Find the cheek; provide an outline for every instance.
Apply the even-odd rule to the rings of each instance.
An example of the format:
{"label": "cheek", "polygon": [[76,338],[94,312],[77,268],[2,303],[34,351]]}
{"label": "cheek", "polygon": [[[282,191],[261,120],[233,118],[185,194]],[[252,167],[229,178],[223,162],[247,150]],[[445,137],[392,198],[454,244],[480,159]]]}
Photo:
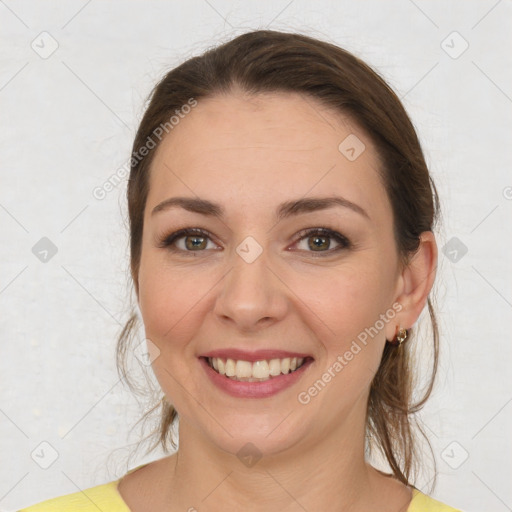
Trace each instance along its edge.
{"label": "cheek", "polygon": [[191,331],[197,323],[197,317],[207,298],[207,292],[211,287],[201,279],[201,272],[194,272],[192,268],[171,268],[155,258],[149,258],[141,261],[139,280],[139,303],[146,331],[146,336],[159,346],[160,350],[167,350],[171,344],[174,348],[182,341],[183,343],[193,335]]}
{"label": "cheek", "polygon": [[[190,396],[200,396],[200,390],[195,389],[189,373],[195,359],[194,348],[189,342],[197,333],[208,297],[207,292],[212,287],[200,279],[201,274],[187,269],[171,268],[155,258],[147,258],[141,265],[139,277],[139,302],[145,329],[145,336],[157,346],[159,353],[152,363],[152,369],[162,389],[181,413],[186,415],[190,402]],[[187,383],[185,392],[182,384]]]}
{"label": "cheek", "polygon": [[307,305],[311,307],[330,330],[337,334],[355,333],[373,324],[387,308],[391,290],[391,282],[389,278],[389,272],[382,271],[374,264],[361,262],[361,264],[348,266],[323,273],[317,273],[309,279],[303,278],[297,283],[301,290],[300,295],[306,298]]}
{"label": "cheek", "polygon": [[[325,349],[327,368],[337,360],[339,355],[343,357],[344,374],[351,374],[353,378],[358,373],[363,380],[371,379],[378,367],[385,341],[385,326],[394,316],[394,310],[390,310],[391,305],[390,301],[393,289],[392,272],[382,263],[360,259],[358,263],[323,274],[318,274],[314,280],[300,279],[300,295],[307,298],[305,304],[318,317],[316,333]],[[312,292],[311,282],[316,283]]]}

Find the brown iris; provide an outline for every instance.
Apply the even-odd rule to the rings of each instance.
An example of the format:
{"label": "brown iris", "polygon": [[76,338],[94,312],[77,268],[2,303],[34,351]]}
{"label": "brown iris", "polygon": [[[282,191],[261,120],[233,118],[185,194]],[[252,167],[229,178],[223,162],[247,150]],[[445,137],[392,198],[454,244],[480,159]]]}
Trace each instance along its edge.
{"label": "brown iris", "polygon": [[[308,240],[308,244],[309,248],[315,251],[318,249],[328,249],[330,245],[330,242],[329,237],[321,236],[311,236]],[[313,242],[310,241],[313,240]]]}
{"label": "brown iris", "polygon": [[185,245],[188,250],[201,249],[205,249],[207,244],[207,238],[203,236],[194,235],[190,235],[185,238]]}

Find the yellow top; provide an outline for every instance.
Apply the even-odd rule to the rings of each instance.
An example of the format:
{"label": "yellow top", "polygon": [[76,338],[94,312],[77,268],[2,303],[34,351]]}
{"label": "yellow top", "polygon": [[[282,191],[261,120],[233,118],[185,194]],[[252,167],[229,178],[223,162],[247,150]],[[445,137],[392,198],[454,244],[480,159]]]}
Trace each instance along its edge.
{"label": "yellow top", "polygon": [[[47,500],[20,510],[17,512],[98,512],[99,509],[103,512],[130,512],[129,508],[122,498],[117,488],[120,479],[111,482],[86,489],[83,491]],[[462,512],[442,503],[424,494],[416,488],[412,488],[413,496],[407,512]],[[133,472],[147,464],[143,464],[127,472],[129,473]]]}

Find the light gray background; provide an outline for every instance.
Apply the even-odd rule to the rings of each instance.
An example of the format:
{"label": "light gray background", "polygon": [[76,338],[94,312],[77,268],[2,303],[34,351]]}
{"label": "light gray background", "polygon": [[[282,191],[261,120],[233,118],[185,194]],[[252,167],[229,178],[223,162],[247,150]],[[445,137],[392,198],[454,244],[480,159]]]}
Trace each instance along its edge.
{"label": "light gray background", "polygon": [[[107,462],[108,454],[137,440],[140,432],[128,432],[140,415],[136,402],[119,381],[114,367],[114,346],[128,306],[125,181],[100,201],[91,192],[125,164],[147,93],[167,69],[208,47],[254,28],[298,31],[336,43],[356,53],[382,73],[402,98],[419,133],[443,202],[444,219],[438,242],[441,249],[437,285],[442,346],[440,375],[434,396],[422,413],[438,460],[439,481],[433,496],[466,511],[512,511],[511,464],[512,389],[510,383],[511,352],[510,333],[512,291],[510,277],[512,186],[511,165],[512,1],[299,1],[115,1],[21,2],[1,0],[0,93],[1,108],[0,271],[1,350],[0,365],[0,509],[9,510],[109,481],[124,474],[127,449],[120,450]],[[45,263],[36,258],[31,249],[43,237],[48,237],[59,251]],[[130,466],[161,457],[160,452],[131,462]],[[47,470],[39,466],[50,461],[54,449],[59,456]]]}

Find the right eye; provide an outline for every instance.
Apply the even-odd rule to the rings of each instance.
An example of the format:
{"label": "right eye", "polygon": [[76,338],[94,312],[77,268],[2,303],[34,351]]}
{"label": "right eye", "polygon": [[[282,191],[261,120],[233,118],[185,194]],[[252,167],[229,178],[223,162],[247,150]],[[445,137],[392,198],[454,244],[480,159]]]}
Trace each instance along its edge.
{"label": "right eye", "polygon": [[172,233],[163,237],[159,244],[159,248],[166,248],[171,251],[176,252],[201,252],[207,249],[215,249],[215,247],[208,247],[208,243],[213,244],[210,233],[200,228],[185,228]]}

